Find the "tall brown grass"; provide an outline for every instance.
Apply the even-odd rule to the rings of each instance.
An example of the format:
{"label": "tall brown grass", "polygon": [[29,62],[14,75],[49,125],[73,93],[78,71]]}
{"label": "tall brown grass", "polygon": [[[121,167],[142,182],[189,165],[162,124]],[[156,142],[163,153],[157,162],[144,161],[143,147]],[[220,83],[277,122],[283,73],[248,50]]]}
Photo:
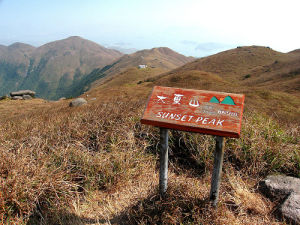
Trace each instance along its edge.
{"label": "tall brown grass", "polygon": [[[94,193],[104,193],[108,195],[119,192],[133,185],[133,180],[142,183],[153,182],[142,178],[146,171],[157,171],[158,148],[158,129],[141,125],[139,121],[144,107],[144,100],[129,100],[119,97],[108,102],[96,103],[78,108],[68,108],[66,103],[58,103],[52,108],[41,109],[12,118],[0,118],[0,218],[3,224],[74,224],[69,217],[63,216],[62,212],[73,212],[75,199],[81,204]],[[214,137],[209,136],[173,131],[170,140],[170,182],[166,199],[160,199],[156,189],[149,190],[151,194],[146,198],[141,196],[121,211],[116,211],[107,217],[121,216],[117,223],[140,224],[158,223],[167,224],[219,224],[268,223],[277,223],[277,219],[271,214],[272,206],[255,190],[255,183],[269,173],[283,173],[300,177],[299,136],[299,126],[293,125],[284,128],[271,118],[248,112],[243,119],[242,137],[238,139],[228,139],[226,143],[224,170],[221,192],[220,203],[218,211],[210,208],[206,198],[209,192],[210,172],[213,166]],[[80,216],[77,220],[78,224],[85,224]],[[105,204],[113,204],[106,200]],[[256,203],[262,205],[256,207]]]}

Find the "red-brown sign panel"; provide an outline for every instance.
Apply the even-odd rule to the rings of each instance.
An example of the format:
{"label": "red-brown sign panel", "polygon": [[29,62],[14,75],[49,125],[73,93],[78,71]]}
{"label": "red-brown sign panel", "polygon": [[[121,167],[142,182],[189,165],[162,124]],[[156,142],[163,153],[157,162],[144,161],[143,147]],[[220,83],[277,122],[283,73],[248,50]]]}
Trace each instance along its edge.
{"label": "red-brown sign panel", "polygon": [[245,96],[240,94],[235,94],[229,93],[200,90],[186,89],[155,86],[149,99],[140,123],[161,127],[186,131],[222,136],[235,137],[240,137],[240,132],[244,101]]}

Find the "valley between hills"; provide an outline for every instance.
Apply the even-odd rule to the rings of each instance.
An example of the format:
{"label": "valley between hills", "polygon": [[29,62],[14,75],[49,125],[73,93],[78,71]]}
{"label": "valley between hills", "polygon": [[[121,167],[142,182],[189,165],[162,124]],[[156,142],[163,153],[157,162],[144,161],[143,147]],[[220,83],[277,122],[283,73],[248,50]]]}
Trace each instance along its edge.
{"label": "valley between hills", "polygon": [[[36,98],[29,100],[11,100],[7,98],[0,101],[0,219],[3,224],[287,224],[291,220],[278,214],[281,198],[269,199],[259,189],[257,184],[268,175],[279,174],[300,178],[300,51],[296,50],[288,53],[277,52],[268,47],[256,46],[243,46],[203,58],[186,57],[166,47],[160,47],[128,54],[109,49],[79,37],[72,37],[49,43],[37,48],[26,44],[18,43],[8,46],[0,46],[0,96],[22,89],[30,89],[37,92]],[[213,209],[208,200],[213,162],[213,156],[215,141],[213,136],[170,130],[169,185],[165,200],[160,198],[158,190],[159,156],[159,129],[141,124],[140,119],[153,86],[165,86],[245,94],[245,106],[240,139],[226,138],[222,180],[218,209]],[[77,107],[67,107],[74,97],[86,98],[87,104]],[[66,100],[56,100],[65,96]],[[145,68],[138,67],[146,64]]]}

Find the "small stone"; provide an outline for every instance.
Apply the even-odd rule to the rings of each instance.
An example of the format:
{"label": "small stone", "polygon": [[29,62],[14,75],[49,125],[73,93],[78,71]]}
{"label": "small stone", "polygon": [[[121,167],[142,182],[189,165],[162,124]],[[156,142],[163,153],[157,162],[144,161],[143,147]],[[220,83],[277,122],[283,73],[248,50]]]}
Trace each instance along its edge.
{"label": "small stone", "polygon": [[269,176],[265,179],[259,183],[259,189],[266,195],[272,198],[279,199],[284,201],[280,207],[279,206],[279,211],[282,215],[284,217],[291,221],[291,223],[296,224],[300,224],[300,179],[298,178],[280,175],[272,175],[274,176]]}
{"label": "small stone", "polygon": [[284,202],[279,209],[283,216],[296,223],[296,224],[300,224],[300,193],[293,193],[289,195],[289,196]]}
{"label": "small stone", "polygon": [[88,102],[83,98],[78,98],[70,102],[69,106],[72,107],[80,106],[85,104]]}
{"label": "small stone", "polygon": [[65,97],[61,97],[59,100],[59,101],[63,100],[67,100],[66,99]]}
{"label": "small stone", "polygon": [[259,187],[261,191],[265,193],[267,196],[279,198],[283,198],[287,196],[289,194],[293,192],[297,192],[300,193],[300,179],[298,178],[288,176],[278,175],[271,175],[259,183]]}
{"label": "small stone", "polygon": [[23,95],[22,99],[23,97],[23,100],[29,100],[33,98],[29,95]]}
{"label": "small stone", "polygon": [[23,100],[23,97],[21,96],[14,96],[13,95],[12,100]]}

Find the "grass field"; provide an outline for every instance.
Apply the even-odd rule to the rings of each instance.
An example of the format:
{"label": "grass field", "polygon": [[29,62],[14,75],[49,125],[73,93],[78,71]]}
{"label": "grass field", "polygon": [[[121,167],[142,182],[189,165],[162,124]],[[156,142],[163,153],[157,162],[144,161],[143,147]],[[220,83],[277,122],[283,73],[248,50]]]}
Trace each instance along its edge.
{"label": "grass field", "polygon": [[[169,187],[166,199],[160,199],[158,193],[158,129],[141,125],[139,120],[143,110],[147,94],[139,100],[122,97],[112,97],[102,101],[96,101],[80,108],[69,108],[67,102],[47,103],[45,107],[36,108],[30,100],[22,106],[27,105],[27,113],[13,112],[0,120],[0,152],[1,156],[0,171],[1,176],[0,197],[0,218],[4,224],[158,224],[284,224],[277,220],[274,211],[276,204],[270,202],[257,191],[256,185],[259,180],[268,174],[281,173],[300,177],[299,138],[299,126],[289,123],[285,129],[273,119],[254,113],[246,113],[243,119],[242,135],[240,139],[227,139],[224,163],[224,172],[221,187],[220,203],[217,210],[211,208],[208,200],[211,174],[213,163],[214,139],[210,136],[180,132],[171,132],[170,149]],[[5,111],[12,104],[7,101],[0,103],[1,109]]]}

